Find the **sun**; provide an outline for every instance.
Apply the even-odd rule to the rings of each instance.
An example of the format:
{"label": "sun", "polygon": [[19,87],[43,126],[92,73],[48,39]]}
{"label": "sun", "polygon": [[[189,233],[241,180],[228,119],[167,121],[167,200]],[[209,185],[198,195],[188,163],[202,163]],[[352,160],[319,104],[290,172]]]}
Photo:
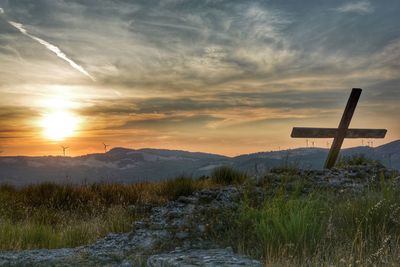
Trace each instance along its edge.
{"label": "sun", "polygon": [[41,121],[41,125],[43,129],[44,136],[49,139],[55,141],[59,141],[63,140],[68,137],[70,137],[74,135],[78,125],[79,120],[73,113],[66,111],[55,111],[46,114],[45,113]]}

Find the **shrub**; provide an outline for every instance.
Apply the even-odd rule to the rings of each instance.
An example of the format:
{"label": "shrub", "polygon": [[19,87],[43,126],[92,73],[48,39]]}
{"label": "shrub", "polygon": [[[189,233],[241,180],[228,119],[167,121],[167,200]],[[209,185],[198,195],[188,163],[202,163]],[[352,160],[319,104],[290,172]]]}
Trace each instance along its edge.
{"label": "shrub", "polygon": [[166,197],[166,198],[170,200],[174,200],[178,198],[180,196],[187,196],[191,194],[195,191],[196,188],[193,179],[182,176],[169,181],[162,182],[161,187],[161,195]]}
{"label": "shrub", "polygon": [[358,166],[375,165],[379,163],[377,160],[374,160],[369,158],[364,154],[353,154],[355,155],[341,157],[336,165],[337,167],[354,166]]}
{"label": "shrub", "polygon": [[214,169],[211,175],[211,177],[212,181],[218,184],[222,184],[226,185],[233,184],[238,184],[242,183],[247,179],[247,175],[228,166],[222,166]]}

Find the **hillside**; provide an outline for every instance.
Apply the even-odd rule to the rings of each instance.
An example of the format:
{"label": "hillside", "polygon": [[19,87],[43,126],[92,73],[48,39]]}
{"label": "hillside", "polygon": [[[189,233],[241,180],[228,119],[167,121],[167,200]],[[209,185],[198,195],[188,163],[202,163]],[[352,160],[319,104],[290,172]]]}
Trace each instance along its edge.
{"label": "hillside", "polygon": [[[199,177],[203,175],[208,175],[213,168],[223,165],[228,165],[251,174],[262,174],[274,167],[292,165],[305,169],[322,169],[328,150],[320,148],[301,148],[289,150],[268,152],[262,152],[231,157],[205,153],[157,149],[138,149],[115,148],[105,153],[74,157],[48,156],[42,157],[0,157],[0,182],[19,185],[49,181],[60,183],[108,182],[129,183],[144,181],[158,181],[181,175],[193,177]],[[388,168],[400,169],[400,140],[374,148],[368,147],[357,147],[342,150],[342,156],[363,153],[369,158],[379,160]]]}

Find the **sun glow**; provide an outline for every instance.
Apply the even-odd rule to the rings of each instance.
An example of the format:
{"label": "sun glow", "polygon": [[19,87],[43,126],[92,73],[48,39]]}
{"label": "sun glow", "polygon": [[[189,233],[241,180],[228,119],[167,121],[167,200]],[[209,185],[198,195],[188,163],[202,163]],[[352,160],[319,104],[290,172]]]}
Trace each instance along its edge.
{"label": "sun glow", "polygon": [[55,111],[50,113],[44,114],[43,118],[41,122],[41,125],[44,131],[44,135],[49,139],[55,141],[59,141],[63,140],[68,137],[70,137],[74,135],[78,125],[79,121],[77,117],[73,113],[66,111]]}

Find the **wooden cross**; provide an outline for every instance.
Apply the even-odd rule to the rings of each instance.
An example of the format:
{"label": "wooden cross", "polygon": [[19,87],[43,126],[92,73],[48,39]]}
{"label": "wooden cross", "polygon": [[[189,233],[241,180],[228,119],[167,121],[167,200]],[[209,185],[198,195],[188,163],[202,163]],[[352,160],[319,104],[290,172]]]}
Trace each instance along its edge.
{"label": "wooden cross", "polygon": [[362,89],[358,88],[353,88],[338,128],[314,128],[294,127],[291,134],[291,138],[334,138],[332,145],[325,163],[325,168],[331,169],[334,166],[340,152],[341,147],[345,138],[384,138],[387,132],[387,129],[348,129],[362,91]]}

